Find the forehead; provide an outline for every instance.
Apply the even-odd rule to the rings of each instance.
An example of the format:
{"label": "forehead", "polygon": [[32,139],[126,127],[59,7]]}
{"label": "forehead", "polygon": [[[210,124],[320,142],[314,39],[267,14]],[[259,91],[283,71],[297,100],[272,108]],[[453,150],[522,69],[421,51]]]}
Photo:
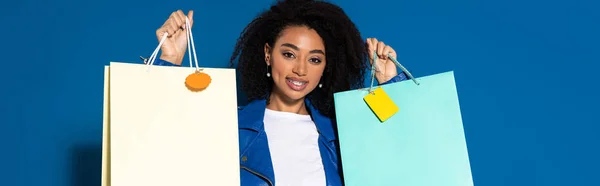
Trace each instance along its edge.
{"label": "forehead", "polygon": [[317,32],[313,29],[309,28],[305,26],[290,26],[283,29],[278,39],[275,43],[276,47],[286,43],[292,44],[299,47],[301,50],[304,49],[308,50],[319,49],[324,50],[324,43],[322,39]]}

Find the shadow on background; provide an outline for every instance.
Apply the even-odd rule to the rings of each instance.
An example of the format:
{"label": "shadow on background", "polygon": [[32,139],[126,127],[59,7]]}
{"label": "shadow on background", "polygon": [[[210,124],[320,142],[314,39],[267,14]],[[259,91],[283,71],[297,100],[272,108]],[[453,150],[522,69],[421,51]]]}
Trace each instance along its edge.
{"label": "shadow on background", "polygon": [[101,184],[102,153],[102,144],[76,144],[71,149],[71,159],[67,162],[71,162],[71,175],[70,173],[71,186],[100,186]]}

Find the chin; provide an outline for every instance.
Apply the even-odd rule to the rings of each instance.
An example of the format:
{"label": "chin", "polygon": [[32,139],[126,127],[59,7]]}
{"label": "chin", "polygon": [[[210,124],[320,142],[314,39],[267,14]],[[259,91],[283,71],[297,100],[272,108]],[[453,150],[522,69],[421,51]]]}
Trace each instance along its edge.
{"label": "chin", "polygon": [[286,91],[288,92],[284,92],[285,96],[289,99],[293,101],[302,100],[306,97],[307,93],[291,91]]}

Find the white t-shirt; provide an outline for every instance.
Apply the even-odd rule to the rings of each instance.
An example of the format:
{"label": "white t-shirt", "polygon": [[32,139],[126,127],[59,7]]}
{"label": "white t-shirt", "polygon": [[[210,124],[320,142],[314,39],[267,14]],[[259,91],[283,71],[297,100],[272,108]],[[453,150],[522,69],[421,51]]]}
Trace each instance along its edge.
{"label": "white t-shirt", "polygon": [[275,177],[275,185],[280,186],[292,186],[303,185],[318,186],[326,184],[326,180],[323,166],[318,144],[318,133],[315,124],[309,115],[303,115],[266,109],[264,120],[264,125],[267,136]]}

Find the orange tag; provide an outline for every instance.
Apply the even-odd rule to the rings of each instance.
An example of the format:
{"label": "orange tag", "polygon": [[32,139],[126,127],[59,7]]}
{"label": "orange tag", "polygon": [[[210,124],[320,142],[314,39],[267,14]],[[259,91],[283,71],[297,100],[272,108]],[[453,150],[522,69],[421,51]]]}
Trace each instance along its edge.
{"label": "orange tag", "polygon": [[375,114],[381,122],[383,122],[390,118],[392,116],[399,111],[399,108],[388,95],[380,86],[373,91],[373,93],[370,93],[364,97],[364,99],[367,104]]}
{"label": "orange tag", "polygon": [[187,76],[185,80],[185,84],[188,89],[195,92],[200,91],[201,91],[207,88],[211,82],[211,78],[208,74],[201,72],[197,70],[193,73]]}

